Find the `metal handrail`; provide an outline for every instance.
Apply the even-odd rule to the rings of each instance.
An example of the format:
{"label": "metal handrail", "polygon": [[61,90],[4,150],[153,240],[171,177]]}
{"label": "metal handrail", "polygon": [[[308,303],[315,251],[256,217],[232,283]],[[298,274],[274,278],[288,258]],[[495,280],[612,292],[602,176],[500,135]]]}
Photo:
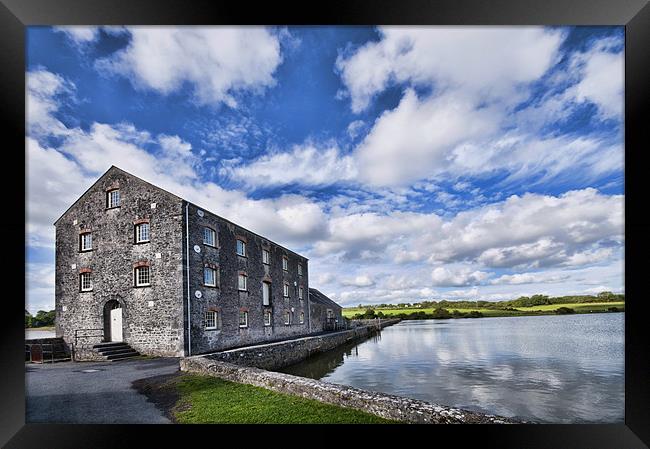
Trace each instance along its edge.
{"label": "metal handrail", "polygon": [[[104,333],[104,329],[102,328],[95,328],[93,329],[76,329],[74,333],[74,337],[75,345],[76,347],[78,344],[78,338],[98,337],[98,336],[102,338],[103,341]],[[91,332],[93,331],[98,331],[102,332],[100,334],[92,335],[79,335],[79,332]]]}

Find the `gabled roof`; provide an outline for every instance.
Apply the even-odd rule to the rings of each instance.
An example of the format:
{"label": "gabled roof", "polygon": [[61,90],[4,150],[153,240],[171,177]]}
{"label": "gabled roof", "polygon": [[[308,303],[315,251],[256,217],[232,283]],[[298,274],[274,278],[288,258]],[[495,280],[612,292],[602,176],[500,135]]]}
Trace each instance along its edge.
{"label": "gabled roof", "polygon": [[[136,179],[146,184],[175,197],[180,201],[183,201],[192,205],[200,209],[205,209],[204,207],[191,202],[182,198],[177,195],[147,181],[113,165],[103,174],[52,224],[56,225],[59,220],[63,217],[96,185],[106,176],[113,171],[118,171],[126,175]],[[225,218],[206,210],[210,214],[235,226],[249,233],[257,236],[291,253],[296,255],[305,260],[309,260],[309,259],[259,234],[249,230],[240,225],[233,222]]]}
{"label": "gabled roof", "polygon": [[59,220],[63,217],[91,190],[105,177],[111,172],[118,171],[124,174],[132,177],[155,188],[165,192],[177,198],[181,201],[183,199],[168,191],[146,181],[145,180],[125,171],[113,165],[105,172],[66,210],[53,224],[56,225]]}
{"label": "gabled roof", "polygon": [[322,304],[329,307],[342,308],[341,306],[329,298],[317,289],[313,288],[309,288],[309,292],[310,298],[314,302]]}

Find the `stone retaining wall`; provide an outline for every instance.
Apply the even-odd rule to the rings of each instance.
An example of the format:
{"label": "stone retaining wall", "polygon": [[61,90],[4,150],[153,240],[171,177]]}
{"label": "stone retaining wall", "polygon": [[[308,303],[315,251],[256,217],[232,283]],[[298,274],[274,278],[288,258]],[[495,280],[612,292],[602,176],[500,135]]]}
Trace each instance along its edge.
{"label": "stone retaining wall", "polygon": [[79,345],[73,346],[72,351],[72,356],[73,360],[78,362],[99,361],[106,361],[106,358],[94,349],[92,344],[83,345]]}
{"label": "stone retaining wall", "polygon": [[[204,358],[210,360],[227,362],[239,365],[250,366],[270,370],[276,370],[299,362],[316,353],[330,350],[349,341],[366,337],[376,330],[376,326],[363,326],[352,329],[315,336],[299,338],[290,340],[235,349],[199,356],[190,357],[189,359],[196,358]],[[381,328],[397,323],[399,319],[381,320]]]}
{"label": "stone retaining wall", "polygon": [[25,339],[25,343],[26,345],[31,344],[57,344],[64,345],[65,343],[63,339],[59,337],[45,337],[43,338],[29,339]]}
{"label": "stone retaining wall", "polygon": [[500,424],[517,422],[507,418],[473,412],[398,396],[367,391],[347,386],[334,384],[287,374],[269,371],[257,368],[237,365],[200,356],[181,359],[180,366],[182,371],[217,377],[227,380],[257,386],[279,392],[298,396],[340,406],[364,411],[384,418],[413,423],[434,423],[441,424],[464,423],[485,423]]}

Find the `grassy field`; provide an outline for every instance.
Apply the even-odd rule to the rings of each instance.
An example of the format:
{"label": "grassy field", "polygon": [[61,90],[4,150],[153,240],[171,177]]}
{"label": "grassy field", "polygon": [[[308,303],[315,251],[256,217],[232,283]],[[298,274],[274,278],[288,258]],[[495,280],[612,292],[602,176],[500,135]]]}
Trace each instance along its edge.
{"label": "grassy field", "polygon": [[[519,307],[517,311],[480,308],[460,308],[446,307],[451,313],[454,310],[465,313],[475,310],[480,312],[486,317],[519,316],[543,314],[554,314],[556,309],[563,307],[567,307],[573,309],[578,313],[607,312],[607,308],[614,307],[624,310],[625,302],[603,302],[601,303],[578,303],[558,304],[527,307]],[[396,315],[402,313],[422,312],[429,313],[433,312],[434,308],[393,308],[385,309],[375,309],[376,312],[381,312],[386,315]],[[350,318],[357,314],[363,313],[366,309],[352,308],[343,309],[343,316]]]}
{"label": "grassy field", "polygon": [[346,424],[373,423],[390,423],[394,422],[363,412],[322,403],[317,401],[279,393],[253,386],[230,382],[213,377],[184,374],[167,384],[165,388],[174,388],[180,397],[170,412],[177,423],[340,423]]}

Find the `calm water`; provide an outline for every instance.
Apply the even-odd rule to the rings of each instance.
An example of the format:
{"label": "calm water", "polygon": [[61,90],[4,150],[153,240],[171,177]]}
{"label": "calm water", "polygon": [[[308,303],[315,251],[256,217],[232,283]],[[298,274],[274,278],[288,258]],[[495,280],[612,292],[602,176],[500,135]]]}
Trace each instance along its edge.
{"label": "calm water", "polygon": [[541,422],[568,423],[622,423],[624,419],[624,312],[562,316],[406,321],[386,328],[377,336],[357,344],[351,344],[311,358],[299,364],[286,368],[284,372],[365,389],[394,394],[476,411]]}
{"label": "calm water", "polygon": [[46,338],[55,337],[55,331],[53,330],[42,330],[26,329],[25,332],[25,339],[33,339]]}

